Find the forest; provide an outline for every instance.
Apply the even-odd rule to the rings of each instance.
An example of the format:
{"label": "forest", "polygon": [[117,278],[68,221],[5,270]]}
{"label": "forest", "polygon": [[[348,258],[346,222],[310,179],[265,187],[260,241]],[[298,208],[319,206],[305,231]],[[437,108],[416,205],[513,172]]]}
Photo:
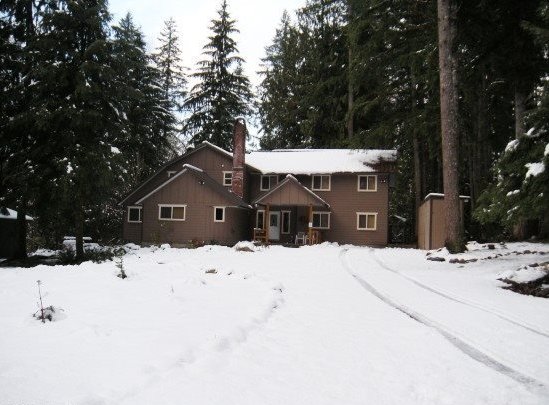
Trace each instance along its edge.
{"label": "forest", "polygon": [[[258,86],[253,88],[244,72],[245,55],[240,55],[235,37],[239,22],[230,16],[230,0],[222,0],[210,24],[210,37],[204,38],[203,59],[188,70],[180,50],[179,36],[185,31],[169,18],[159,30],[159,46],[149,52],[142,33],[130,13],[118,21],[112,19],[106,0],[1,0],[0,9],[0,205],[16,209],[21,230],[20,257],[26,256],[26,238],[31,246],[57,246],[64,235],[87,236],[105,243],[115,243],[120,239],[122,213],[118,203],[133,188],[169,160],[205,140],[230,150],[234,117],[242,116],[259,128],[261,148],[397,148],[398,170],[390,204],[391,214],[406,219],[399,242],[414,243],[416,210],[427,193],[444,192],[446,132],[445,99],[441,78],[445,70],[452,85],[452,124],[455,146],[450,148],[454,160],[456,191],[471,198],[464,213],[465,239],[488,240],[546,238],[549,230],[549,4],[543,0],[514,1],[510,0],[304,0],[303,7],[283,13],[271,43],[266,45]],[[446,24],[452,36],[446,51],[453,63],[441,71],[441,21]],[[25,214],[35,219],[26,232]],[[446,18],[441,18],[441,4],[446,5]]]}

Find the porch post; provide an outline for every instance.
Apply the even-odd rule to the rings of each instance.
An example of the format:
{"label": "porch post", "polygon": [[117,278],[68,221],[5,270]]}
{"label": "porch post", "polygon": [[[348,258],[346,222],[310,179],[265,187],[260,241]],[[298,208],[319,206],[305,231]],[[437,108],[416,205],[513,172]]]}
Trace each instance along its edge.
{"label": "porch post", "polygon": [[268,204],[266,205],[265,214],[265,219],[264,217],[265,224],[264,228],[266,233],[265,236],[265,241],[268,246],[269,242],[269,237],[270,217],[270,205]]}
{"label": "porch post", "polygon": [[309,206],[309,214],[308,233],[308,238],[309,244],[312,244],[312,235],[313,231],[312,227],[313,217],[313,208],[311,203]]}

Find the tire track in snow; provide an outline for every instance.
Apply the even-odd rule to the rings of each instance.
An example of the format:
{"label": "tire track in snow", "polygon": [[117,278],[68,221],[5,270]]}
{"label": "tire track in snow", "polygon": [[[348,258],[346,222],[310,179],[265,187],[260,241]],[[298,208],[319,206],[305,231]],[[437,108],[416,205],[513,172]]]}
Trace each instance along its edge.
{"label": "tire track in snow", "polygon": [[549,395],[549,389],[541,382],[506,365],[485,353],[481,350],[441,325],[433,321],[421,314],[403,305],[399,304],[380,292],[372,285],[357,275],[353,269],[347,261],[346,256],[348,249],[343,249],[339,255],[340,260],[345,270],[367,291],[391,307],[403,313],[423,325],[434,329],[456,348],[471,358],[496,371],[524,385],[537,394]]}
{"label": "tire track in snow", "polygon": [[549,339],[549,333],[541,330],[535,327],[519,321],[503,313],[492,308],[489,308],[482,305],[454,295],[450,293],[431,287],[386,265],[377,255],[374,249],[370,249],[373,259],[383,268],[405,279],[426,290],[450,300],[473,308],[478,309],[518,326]]}

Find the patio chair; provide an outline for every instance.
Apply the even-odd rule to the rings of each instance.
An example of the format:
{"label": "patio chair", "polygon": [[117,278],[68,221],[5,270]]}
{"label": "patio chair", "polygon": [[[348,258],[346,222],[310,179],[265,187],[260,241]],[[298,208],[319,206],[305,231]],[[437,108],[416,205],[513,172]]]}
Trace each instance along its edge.
{"label": "patio chair", "polygon": [[301,244],[303,245],[308,244],[309,240],[308,236],[306,232],[298,232],[295,237],[295,244]]}

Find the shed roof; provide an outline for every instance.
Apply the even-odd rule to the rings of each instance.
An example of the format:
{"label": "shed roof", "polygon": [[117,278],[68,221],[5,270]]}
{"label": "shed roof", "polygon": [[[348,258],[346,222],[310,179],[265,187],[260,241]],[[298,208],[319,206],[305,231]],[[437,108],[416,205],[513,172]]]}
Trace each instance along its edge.
{"label": "shed roof", "polygon": [[[4,219],[15,220],[17,219],[17,212],[14,210],[10,209],[6,207],[0,207],[0,219]],[[26,216],[26,220],[30,221],[34,220],[33,218],[27,215]]]}
{"label": "shed roof", "polygon": [[279,206],[283,205],[302,206],[308,206],[310,205],[330,208],[330,205],[320,197],[309,189],[301,184],[293,175],[287,175],[283,181],[279,183],[271,190],[254,201],[255,204]]}

